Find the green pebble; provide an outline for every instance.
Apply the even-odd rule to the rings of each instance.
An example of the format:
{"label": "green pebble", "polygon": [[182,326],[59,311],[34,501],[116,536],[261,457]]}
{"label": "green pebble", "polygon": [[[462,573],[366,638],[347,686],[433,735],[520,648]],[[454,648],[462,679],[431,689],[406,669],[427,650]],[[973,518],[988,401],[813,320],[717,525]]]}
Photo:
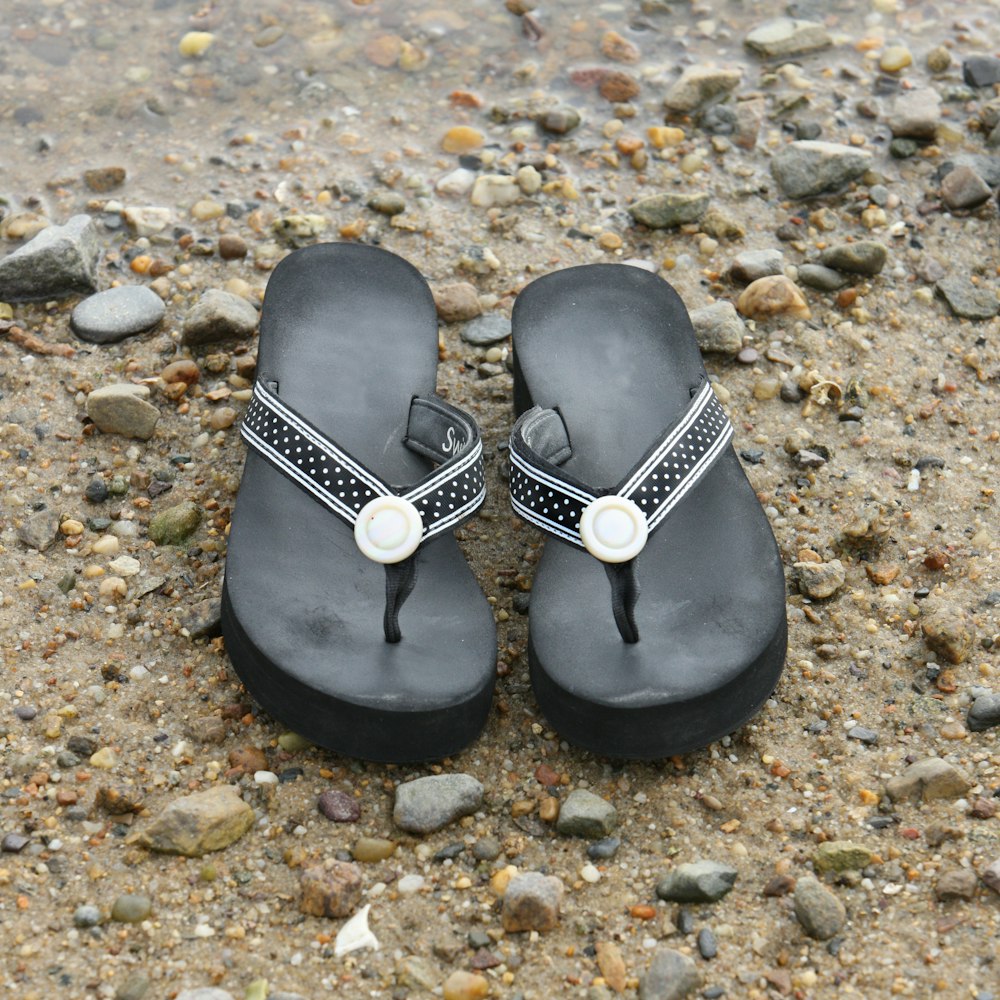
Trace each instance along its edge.
{"label": "green pebble", "polygon": [[138,894],[122,894],[116,899],[111,912],[111,919],[119,922],[130,923],[137,923],[146,919],[152,913],[152,905],[150,899],[146,896]]}
{"label": "green pebble", "polygon": [[201,509],[191,501],[185,501],[163,511],[152,520],[149,527],[149,538],[159,545],[178,545],[189,537],[197,528],[201,521]]}
{"label": "green pebble", "polygon": [[362,837],[356,842],[352,850],[352,856],[355,861],[362,862],[375,862],[385,860],[393,855],[397,845],[392,841],[386,839]]}
{"label": "green pebble", "polygon": [[62,593],[66,594],[75,588],[76,582],[76,575],[72,572],[68,572],[59,580],[57,586]]}
{"label": "green pebble", "polygon": [[281,734],[278,738],[278,743],[281,748],[289,753],[293,753],[307,749],[313,745],[308,739],[294,732],[288,732]]}
{"label": "green pebble", "polygon": [[108,491],[110,495],[117,496],[123,496],[128,493],[129,487],[129,482],[124,476],[118,475],[114,475],[108,484]]}
{"label": "green pebble", "polygon": [[373,195],[367,202],[367,207],[376,212],[390,217],[402,213],[406,208],[406,203],[402,196],[393,192],[379,193]]}
{"label": "green pebble", "polygon": [[201,881],[210,883],[215,881],[219,875],[216,866],[213,864],[209,863],[202,866],[199,873],[199,877]]}
{"label": "green pebble", "polygon": [[245,992],[245,1000],[266,1000],[269,992],[268,981],[265,979],[257,979],[249,984]]}
{"label": "green pebble", "polygon": [[892,157],[898,159],[906,159],[915,155],[918,150],[919,146],[915,140],[907,138],[894,138],[890,144],[889,150]]}
{"label": "green pebble", "polygon": [[821,844],[813,857],[813,863],[816,870],[822,872],[841,872],[849,870],[860,870],[872,863],[873,853],[865,846],[849,841],[834,841]]}

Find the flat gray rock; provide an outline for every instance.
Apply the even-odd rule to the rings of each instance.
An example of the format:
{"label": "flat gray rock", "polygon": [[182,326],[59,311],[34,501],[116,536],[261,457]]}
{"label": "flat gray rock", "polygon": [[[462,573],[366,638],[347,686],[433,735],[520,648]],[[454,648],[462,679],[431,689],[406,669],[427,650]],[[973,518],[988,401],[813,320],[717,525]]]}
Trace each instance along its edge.
{"label": "flat gray rock", "polygon": [[979,286],[973,284],[969,278],[961,275],[952,275],[944,278],[937,282],[936,289],[938,293],[947,303],[953,313],[958,317],[981,321],[991,319],[1000,312],[1000,300],[993,285]]}
{"label": "flat gray rock", "polygon": [[617,827],[618,815],[614,806],[599,796],[585,789],[576,789],[569,794],[561,806],[556,826],[559,833],[565,836],[577,836],[596,841],[607,836]]}
{"label": "flat gray rock", "polygon": [[640,980],[639,995],[640,1000],[680,1000],[691,995],[700,985],[701,977],[696,964],[692,958],[674,949],[662,947],[655,952],[648,971]]}
{"label": "flat gray rock", "polygon": [[511,323],[510,319],[500,314],[486,314],[472,320],[464,326],[461,332],[462,339],[471,344],[478,346],[487,346],[506,339],[511,333]]}
{"label": "flat gray rock", "polygon": [[760,24],[751,30],[745,40],[745,46],[758,55],[765,58],[786,57],[824,49],[832,45],[831,36],[824,26],[818,22],[784,17],[779,17]]}
{"label": "flat gray rock", "polygon": [[458,773],[428,776],[401,784],[396,790],[393,819],[397,826],[411,833],[426,834],[440,829],[460,818],[475,812],[482,805],[484,792],[482,784],[470,775]]}
{"label": "flat gray rock", "polygon": [[89,215],[74,215],[64,226],[48,226],[26,244],[0,260],[0,301],[14,302],[64,298],[69,295],[94,291],[97,286],[97,267],[101,251],[95,226]]}
{"label": "flat gray rock", "polygon": [[236,295],[217,289],[212,289],[205,292],[185,318],[182,329],[182,340],[184,344],[194,346],[230,339],[245,339],[250,337],[256,328],[258,319],[257,310],[246,300]]}
{"label": "flat gray rock", "polygon": [[708,209],[711,197],[707,194],[693,194],[665,192],[643,198],[629,206],[628,210],[635,221],[653,229],[673,228],[700,219]]}
{"label": "flat gray rock", "polygon": [[59,516],[51,510],[42,510],[27,517],[18,529],[18,537],[21,542],[29,547],[38,551],[45,551],[57,539],[59,528]]}
{"label": "flat gray rock", "polygon": [[798,270],[798,279],[800,284],[824,291],[835,291],[841,289],[851,280],[839,271],[821,264],[802,264]]}
{"label": "flat gray rock", "polygon": [[664,105],[668,110],[680,112],[691,112],[708,103],[722,97],[731,91],[739,84],[742,73],[738,68],[722,68],[706,66],[690,66],[685,69],[681,75],[669,88],[664,99]]}
{"label": "flat gray rock", "polygon": [[791,199],[801,199],[839,190],[864,173],[870,167],[872,158],[869,152],[841,144],[812,140],[790,142],[772,158],[772,171],[783,194]]}
{"label": "flat gray rock", "polygon": [[968,728],[972,731],[983,731],[993,727],[1000,726],[1000,694],[996,693],[978,695],[969,710],[967,720]]}
{"label": "flat gray rock", "polygon": [[843,272],[873,276],[881,272],[887,260],[887,248],[881,242],[873,240],[859,240],[854,242],[837,245],[824,250],[820,257],[820,262],[823,266]]}
{"label": "flat gray rock", "polygon": [[78,337],[92,343],[113,343],[153,328],[161,321],[165,313],[165,305],[162,299],[148,287],[140,285],[131,285],[112,288],[85,299],[76,306],[71,316],[71,327]]}
{"label": "flat gray rock", "polygon": [[894,137],[930,140],[934,138],[941,116],[941,101],[938,92],[932,88],[919,88],[901,93],[894,100],[888,119],[888,123]]}
{"label": "flat gray rock", "polygon": [[657,896],[664,900],[685,903],[715,902],[720,899],[732,889],[738,876],[737,870],[728,865],[709,860],[700,860],[695,862],[682,864],[670,871],[656,886]]}
{"label": "flat gray rock", "polygon": [[842,902],[816,879],[811,877],[804,877],[797,880],[794,895],[794,909],[796,917],[807,934],[814,939],[824,941],[833,938],[846,922],[846,910]]}
{"label": "flat gray rock", "polygon": [[128,437],[147,440],[153,435],[160,414],[158,408],[147,400],[151,390],[146,386],[126,383],[104,386],[94,390],[87,396],[86,407],[87,415],[103,433],[116,433]]}
{"label": "flat gray rock", "polygon": [[779,249],[763,249],[743,251],[732,260],[727,272],[729,278],[736,283],[745,285],[765,276],[782,274],[784,266],[784,255]]}

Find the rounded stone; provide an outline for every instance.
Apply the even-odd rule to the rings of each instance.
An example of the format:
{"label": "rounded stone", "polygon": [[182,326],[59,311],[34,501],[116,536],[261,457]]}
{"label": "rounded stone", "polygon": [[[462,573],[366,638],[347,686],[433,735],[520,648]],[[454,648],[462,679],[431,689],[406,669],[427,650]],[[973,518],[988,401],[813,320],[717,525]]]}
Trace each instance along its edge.
{"label": "rounded stone", "polygon": [[317,803],[317,808],[327,819],[340,823],[357,821],[360,817],[361,811],[360,805],[357,800],[345,792],[338,790],[327,790],[320,794]]}
{"label": "rounded stone", "polygon": [[152,913],[152,905],[150,900],[147,896],[139,894],[126,894],[121,895],[116,899],[111,912],[111,918],[117,922],[132,923],[137,923],[146,919]]}
{"label": "rounded stone", "polygon": [[100,923],[101,919],[100,910],[96,906],[84,904],[77,907],[73,916],[73,922],[76,927],[83,928],[88,928],[96,926]]}
{"label": "rounded stone", "polygon": [[128,285],[109,289],[89,297],[78,304],[73,311],[71,318],[71,328],[80,339],[93,343],[113,343],[153,328],[161,321],[165,313],[165,304],[151,289],[141,285]]}

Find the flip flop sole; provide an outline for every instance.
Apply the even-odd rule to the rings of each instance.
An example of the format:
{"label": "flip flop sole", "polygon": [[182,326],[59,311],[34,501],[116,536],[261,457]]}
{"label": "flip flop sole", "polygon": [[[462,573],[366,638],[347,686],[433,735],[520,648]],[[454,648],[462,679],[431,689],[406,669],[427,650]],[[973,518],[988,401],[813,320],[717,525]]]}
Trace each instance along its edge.
{"label": "flip flop sole", "polygon": [[[458,751],[480,730],[488,713],[495,676],[495,629],[492,613],[452,534],[442,535],[417,551],[417,584],[400,612],[401,643],[386,643],[381,625],[386,589],[385,570],[359,552],[351,528],[317,503],[259,455],[249,451],[232,521],[225,577],[223,635],[236,672],[267,711],[295,731],[332,750],[367,759],[398,762],[432,759]],[[438,323],[430,291],[419,273],[399,257],[376,248],[347,244],[318,244],[290,255],[273,271],[263,303],[257,374],[290,405],[390,483],[414,483],[431,468],[430,461],[403,446],[412,397],[435,391]]]}
{"label": "flip flop sole", "polygon": [[[604,566],[585,551],[549,539],[536,569],[529,614],[530,665],[538,703],[546,716],[566,738],[608,756],[656,758],[703,746],[741,724],[767,700],[780,676],[786,649],[784,578],[774,535],[734,451],[728,446],[694,490],[650,536],[636,563],[640,595],[635,611],[640,641],[626,645],[616,628]],[[589,265],[553,273],[532,283],[517,299],[513,318],[517,406],[559,407],[574,453],[561,468],[597,488],[614,487],[691,401],[691,390],[707,378],[682,300],[666,282],[640,269],[619,265]]]}

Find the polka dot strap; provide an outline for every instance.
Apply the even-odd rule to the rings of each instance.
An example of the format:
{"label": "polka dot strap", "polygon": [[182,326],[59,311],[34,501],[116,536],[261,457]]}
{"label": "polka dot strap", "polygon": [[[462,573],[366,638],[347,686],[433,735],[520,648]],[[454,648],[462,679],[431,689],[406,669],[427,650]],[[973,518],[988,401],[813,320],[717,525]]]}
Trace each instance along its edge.
{"label": "polka dot strap", "polygon": [[511,436],[511,467],[510,490],[513,509],[518,515],[558,539],[585,549],[579,526],[585,510],[600,496],[612,495],[625,498],[637,505],[651,533],[695,487],[732,439],[733,429],[707,380],[695,393],[687,409],[616,487],[595,489],[558,468],[572,453],[569,437],[557,411],[535,408],[525,413],[516,423]]}
{"label": "polka dot strap", "polygon": [[486,496],[481,440],[476,424],[466,413],[435,397],[414,397],[405,443],[411,449],[442,464],[413,485],[393,487],[357,460],[280,399],[264,381],[257,381],[240,430],[246,443],[292,481],[352,528],[361,510],[378,497],[399,496],[414,504],[423,521],[422,542],[457,526],[477,511]]}

